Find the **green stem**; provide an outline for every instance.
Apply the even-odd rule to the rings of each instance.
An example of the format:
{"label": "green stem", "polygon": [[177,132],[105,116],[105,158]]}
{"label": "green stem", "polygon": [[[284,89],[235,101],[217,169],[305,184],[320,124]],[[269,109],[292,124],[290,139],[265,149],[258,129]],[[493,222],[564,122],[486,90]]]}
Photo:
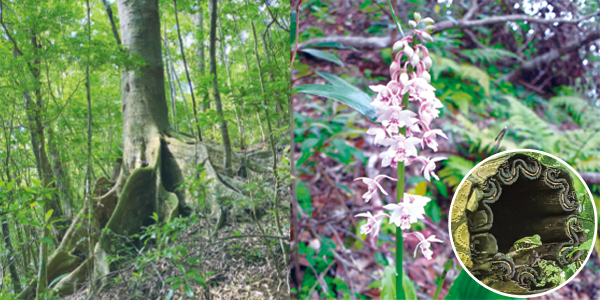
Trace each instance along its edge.
{"label": "green stem", "polygon": [[[402,272],[403,258],[403,242],[402,231],[399,226],[396,229],[396,273],[398,274],[396,278],[396,296],[397,300],[404,299],[404,294],[402,282],[403,270]],[[397,202],[400,203],[402,202],[404,193],[405,165],[403,161],[397,163],[397,173],[398,177],[397,184]],[[409,95],[407,92],[403,97],[402,103],[403,107],[407,107]],[[400,128],[400,133],[405,136],[406,134],[406,127]]]}
{"label": "green stem", "polygon": [[[391,3],[391,0],[387,0],[389,6],[391,11],[392,16],[399,31],[403,39],[405,36],[405,35],[398,21],[394,11],[393,7]],[[392,45],[394,42],[395,41],[392,41]]]}
{"label": "green stem", "polygon": [[445,278],[449,269],[452,264],[452,258],[449,258],[446,263],[444,269],[442,273],[438,278],[437,282],[437,286],[433,299],[438,299],[438,297],[441,291],[441,289],[445,280]]}

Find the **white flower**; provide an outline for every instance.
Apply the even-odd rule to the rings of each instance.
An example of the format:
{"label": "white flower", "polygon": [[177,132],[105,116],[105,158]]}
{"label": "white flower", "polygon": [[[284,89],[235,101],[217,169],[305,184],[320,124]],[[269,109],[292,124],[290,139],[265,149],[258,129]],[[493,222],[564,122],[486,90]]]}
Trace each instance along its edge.
{"label": "white flower", "polygon": [[433,120],[434,119],[438,117],[440,112],[437,108],[439,108],[443,107],[443,105],[437,98],[433,98],[429,100],[422,102],[420,107],[419,108],[419,116],[422,122],[428,126],[430,125]]}
{"label": "white flower", "polygon": [[426,145],[434,151],[437,151],[437,148],[438,144],[436,140],[436,136],[441,136],[447,139],[447,137],[442,130],[438,129],[431,129],[433,130],[428,130],[423,133],[422,140],[422,146],[423,148],[425,144]]}
{"label": "white flower", "polygon": [[416,257],[416,252],[418,248],[420,248],[423,254],[428,260],[432,259],[432,256],[433,252],[430,248],[431,246],[431,242],[443,243],[443,241],[436,238],[435,235],[432,235],[427,238],[423,237],[425,236],[419,232],[411,232],[414,234],[419,238],[420,242],[418,243],[413,255]]}
{"label": "white flower", "polygon": [[425,157],[419,156],[414,159],[410,161],[418,161],[422,163],[423,165],[421,172],[423,172],[423,175],[427,181],[430,181],[430,177],[432,177],[438,180],[439,180],[439,178],[434,172],[436,168],[436,162],[441,161],[447,159],[446,157],[437,157],[432,159],[428,157]]}
{"label": "white flower", "polygon": [[381,107],[377,110],[382,114],[375,120],[380,123],[387,128],[388,132],[393,135],[399,133],[399,128],[412,126],[412,119],[417,116],[413,111],[403,109],[401,106],[390,106],[385,108]]}
{"label": "white flower", "polygon": [[413,156],[417,156],[417,150],[415,146],[421,142],[421,139],[415,137],[411,137],[407,138],[399,133],[391,138],[384,139],[381,143],[383,145],[390,146],[387,151],[381,153],[380,156],[382,159],[382,166],[384,167],[389,166],[396,167],[398,162],[406,161],[407,157]]}
{"label": "white flower", "polygon": [[377,190],[378,187],[384,195],[388,195],[387,193],[379,183],[383,178],[387,178],[396,181],[394,180],[398,180],[390,177],[386,175],[378,175],[373,179],[366,177],[360,177],[355,179],[355,181],[360,179],[367,185],[368,189],[368,191],[363,195],[363,199],[367,202],[369,202],[372,196]]}
{"label": "white flower", "polygon": [[361,226],[361,234],[367,234],[371,232],[375,232],[373,234],[373,238],[376,239],[379,233],[380,228],[381,224],[381,220],[386,217],[389,218],[389,215],[386,214],[382,212],[374,216],[373,216],[371,212],[361,213],[354,216],[357,217],[363,217],[367,218],[367,223]]}
{"label": "white flower", "polygon": [[387,137],[387,133],[386,132],[385,127],[381,126],[376,126],[368,129],[366,133],[374,136],[374,143],[375,145],[379,145],[381,141],[385,139]]}
{"label": "white flower", "polygon": [[397,226],[404,230],[410,229],[410,224],[415,223],[420,219],[424,219],[423,215],[425,214],[424,207],[431,199],[426,197],[415,195],[408,194],[404,193],[404,199],[400,203],[396,204],[389,204],[384,206],[384,209],[393,211],[389,221],[393,222]]}

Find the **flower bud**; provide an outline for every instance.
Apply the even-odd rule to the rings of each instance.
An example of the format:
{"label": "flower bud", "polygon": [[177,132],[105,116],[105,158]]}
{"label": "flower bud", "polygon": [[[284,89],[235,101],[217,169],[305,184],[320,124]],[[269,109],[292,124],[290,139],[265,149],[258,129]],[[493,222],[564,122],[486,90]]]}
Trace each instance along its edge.
{"label": "flower bud", "polygon": [[391,74],[395,74],[395,73],[399,72],[400,68],[400,65],[395,61],[394,60],[390,66],[390,72]]}
{"label": "flower bud", "polygon": [[415,28],[417,25],[417,23],[415,21],[411,20],[410,19],[409,23],[408,23],[411,28]]}
{"label": "flower bud", "polygon": [[413,14],[413,16],[415,21],[418,22],[421,20],[421,16],[420,13],[416,12]]}
{"label": "flower bud", "polygon": [[422,59],[424,60],[422,60],[425,66],[426,70],[431,70],[432,64],[432,60],[430,56],[427,56]]}
{"label": "flower bud", "polygon": [[435,23],[435,22],[432,18],[428,17],[427,17],[423,19],[422,18],[421,22],[426,24],[427,25],[431,25]]}
{"label": "flower bud", "polygon": [[415,53],[414,49],[409,46],[407,46],[404,48],[404,52],[408,58],[411,58],[414,54]]}
{"label": "flower bud", "polygon": [[425,28],[428,33],[433,33],[435,30],[435,26],[431,25],[427,25],[429,26],[425,26],[427,27]]}
{"label": "flower bud", "polygon": [[426,32],[420,32],[420,35],[422,39],[428,42],[433,42],[433,37],[432,39],[431,35]]}
{"label": "flower bud", "polygon": [[431,76],[428,72],[424,72],[421,74],[421,78],[425,79],[429,84],[431,81]]}
{"label": "flower bud", "polygon": [[414,67],[418,64],[420,60],[419,55],[415,53],[411,58],[410,56],[410,62],[413,67]]}
{"label": "flower bud", "polygon": [[408,83],[409,79],[408,73],[404,72],[400,75],[399,80],[402,85],[406,85]]}
{"label": "flower bud", "polygon": [[392,52],[395,52],[399,50],[403,47],[405,43],[401,40],[396,42],[395,42],[392,49]]}

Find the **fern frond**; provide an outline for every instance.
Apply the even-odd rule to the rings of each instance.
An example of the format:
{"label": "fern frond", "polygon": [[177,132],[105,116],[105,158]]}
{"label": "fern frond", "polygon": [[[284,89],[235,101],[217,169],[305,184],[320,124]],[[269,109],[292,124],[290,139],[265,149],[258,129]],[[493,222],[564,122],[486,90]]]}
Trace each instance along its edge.
{"label": "fern frond", "polygon": [[434,54],[430,54],[434,62],[432,69],[432,76],[435,81],[443,71],[452,71],[457,74],[463,79],[467,79],[473,81],[481,86],[484,90],[486,95],[490,97],[490,77],[488,73],[484,70],[472,65],[468,64],[462,64],[460,65],[453,60],[448,58],[439,56]]}
{"label": "fern frond", "polygon": [[459,74],[464,79],[468,79],[477,83],[484,89],[486,95],[489,96],[490,94],[490,77],[487,72],[475,66],[467,64],[461,64]]}
{"label": "fern frond", "polygon": [[554,97],[550,99],[550,103],[552,107],[557,107],[564,106],[566,110],[571,116],[574,120],[578,124],[583,127],[589,127],[596,124],[600,125],[600,109],[591,105],[584,100],[580,97],[576,95],[567,95],[565,96],[560,96]]}
{"label": "fern frond", "polygon": [[490,48],[482,49],[476,48],[478,49],[470,49],[461,51],[461,54],[469,58],[472,63],[478,62],[487,63],[492,63],[501,58],[505,57],[514,58],[518,59],[519,57],[513,52],[502,49],[498,49]]}

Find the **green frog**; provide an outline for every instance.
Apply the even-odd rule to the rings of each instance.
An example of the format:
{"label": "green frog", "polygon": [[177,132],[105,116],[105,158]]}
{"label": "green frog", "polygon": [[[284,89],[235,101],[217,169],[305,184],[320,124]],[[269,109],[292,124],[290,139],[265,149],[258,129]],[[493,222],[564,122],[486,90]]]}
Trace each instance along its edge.
{"label": "green frog", "polygon": [[520,254],[524,253],[530,250],[538,247],[542,245],[541,238],[538,234],[536,234],[530,237],[525,237],[520,239],[516,241],[510,249],[508,255],[507,253],[507,257],[511,257]]}

